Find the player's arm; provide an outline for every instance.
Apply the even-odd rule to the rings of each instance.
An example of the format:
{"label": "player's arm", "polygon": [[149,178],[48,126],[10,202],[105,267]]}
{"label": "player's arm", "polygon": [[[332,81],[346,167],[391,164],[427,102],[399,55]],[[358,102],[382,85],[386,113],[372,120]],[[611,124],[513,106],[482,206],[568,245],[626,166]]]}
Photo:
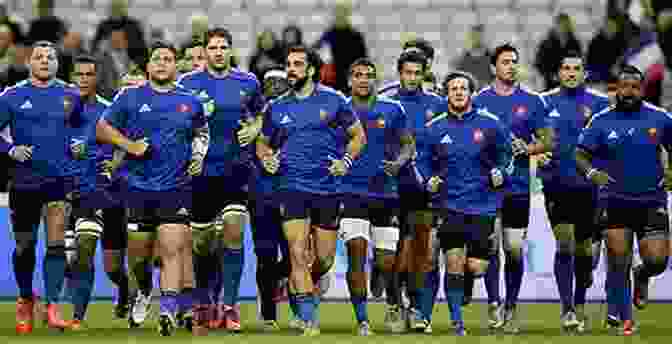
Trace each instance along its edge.
{"label": "player's arm", "polygon": [[98,121],[96,125],[96,137],[97,141],[103,144],[111,144],[127,153],[136,156],[143,156],[149,146],[144,138],[139,141],[132,141],[119,130],[127,126],[128,114],[125,104],[126,99],[125,92],[121,92],[117,96],[111,106],[106,109],[103,115]]}
{"label": "player's arm", "polygon": [[210,139],[210,132],[208,123],[203,109],[196,100],[196,109],[198,109],[194,115],[192,133],[193,136],[192,141],[192,155],[188,173],[192,175],[200,175],[203,169],[203,162],[208,151]]}
{"label": "player's arm", "polygon": [[246,106],[251,117],[240,123],[242,128],[237,132],[239,142],[241,146],[246,146],[251,143],[253,143],[260,133],[263,125],[264,117],[263,110],[265,102],[262,92],[262,89],[255,77],[255,88]]}
{"label": "player's arm", "polygon": [[529,156],[550,152],[554,149],[555,143],[555,131],[550,124],[549,118],[549,114],[555,111],[545,100],[543,96],[538,96],[538,101],[535,107],[535,110],[530,119],[533,131],[534,129],[535,141],[527,144],[527,152]]}
{"label": "player's arm", "polygon": [[399,137],[400,149],[400,153],[396,160],[392,161],[383,161],[383,166],[385,173],[391,176],[395,176],[398,175],[400,169],[412,159],[416,152],[415,139],[409,126],[408,119],[403,106],[399,103],[399,113],[392,122],[392,130],[395,130],[398,137]]}
{"label": "player's arm", "polygon": [[264,168],[269,174],[275,174],[279,167],[279,159],[278,154],[280,153],[275,151],[271,144],[271,140],[277,129],[272,118],[272,107],[269,102],[262,113],[262,129],[256,140],[256,153],[259,160],[261,161]]}
{"label": "player's arm", "polygon": [[[31,159],[33,147],[28,145],[15,145],[4,137],[0,141],[0,152],[7,154],[15,161],[24,162]],[[8,93],[10,89],[6,88],[0,95],[0,130],[5,129],[11,122],[14,115],[8,102]]]}
{"label": "player's arm", "polygon": [[494,163],[495,167],[490,172],[490,182],[493,187],[498,188],[504,184],[508,176],[512,175],[515,168],[514,159],[511,141],[511,136],[500,122],[498,122],[495,130],[495,150]]}
{"label": "player's arm", "polygon": [[614,181],[606,172],[594,168],[592,163],[593,157],[603,147],[603,134],[599,127],[595,125],[594,120],[592,120],[580,135],[578,144],[575,153],[575,157],[578,173],[585,176],[585,177],[598,186],[605,186]]}
{"label": "player's arm", "polygon": [[672,151],[672,114],[666,112],[665,116],[663,130],[662,141],[659,145],[659,159],[663,168],[663,185],[667,191],[672,191],[672,158],[670,155]]}

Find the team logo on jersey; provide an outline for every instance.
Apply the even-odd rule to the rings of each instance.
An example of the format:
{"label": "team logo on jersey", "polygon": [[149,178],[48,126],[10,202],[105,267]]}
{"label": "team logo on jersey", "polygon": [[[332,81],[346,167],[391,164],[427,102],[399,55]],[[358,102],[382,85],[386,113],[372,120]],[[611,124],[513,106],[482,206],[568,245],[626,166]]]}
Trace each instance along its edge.
{"label": "team logo on jersey", "polygon": [[476,129],[473,134],[473,139],[475,143],[480,143],[482,142],[484,138],[484,134],[483,133],[480,129]]}
{"label": "team logo on jersey", "polygon": [[650,140],[654,143],[658,142],[657,141],[657,129],[655,128],[650,128],[648,129],[648,133]]}
{"label": "team logo on jersey", "polygon": [[514,107],[514,113],[519,116],[523,116],[527,114],[528,110],[524,105],[520,105],[516,107]]}
{"label": "team logo on jersey", "polygon": [[185,113],[190,111],[190,107],[188,105],[184,104],[180,104],[178,107],[178,112]]}
{"label": "team logo on jersey", "polygon": [[73,99],[71,96],[67,96],[67,95],[63,97],[63,105],[65,113],[69,113],[72,111],[73,107]]}

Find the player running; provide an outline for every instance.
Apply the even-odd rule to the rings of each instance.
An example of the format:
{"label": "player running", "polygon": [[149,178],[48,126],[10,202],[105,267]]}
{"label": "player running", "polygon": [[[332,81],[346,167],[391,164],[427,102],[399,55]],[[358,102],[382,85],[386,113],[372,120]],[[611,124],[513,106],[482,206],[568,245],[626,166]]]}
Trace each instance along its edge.
{"label": "player running", "polygon": [[105,270],[109,278],[119,289],[119,297],[115,310],[116,317],[126,319],[129,307],[128,277],[125,266],[125,257],[127,240],[126,231],[126,211],[119,197],[119,184],[113,182],[117,168],[124,157],[119,154],[114,154],[111,146],[97,146],[95,142],[95,125],[110,102],[96,94],[96,75],[97,61],[92,57],[83,55],[75,59],[74,81],[79,88],[84,108],[82,125],[73,132],[71,148],[77,161],[78,183],[78,195],[73,197],[72,204],[73,208],[70,221],[76,233],[76,259],[73,265],[74,275],[74,289],[73,298],[74,312],[72,328],[76,330],[82,328],[93,287],[94,277],[94,261],[98,240],[102,237]]}
{"label": "player running", "polygon": [[[221,278],[224,295],[223,304],[217,315],[215,327],[223,327],[231,331],[241,331],[240,323],[233,315],[234,307],[238,300],[238,293],[243,270],[243,234],[249,218],[247,207],[248,194],[246,190],[252,167],[252,155],[249,144],[253,142],[261,129],[262,119],[260,112],[263,106],[263,96],[259,82],[253,74],[240,71],[232,67],[232,37],[229,31],[222,28],[213,28],[206,33],[206,52],[208,63],[205,71],[186,74],[180,79],[180,84],[192,91],[204,102],[212,134],[209,150],[204,162],[204,175],[194,179],[194,197],[191,225],[194,237],[195,270],[198,288],[198,304],[204,306],[210,304],[208,286],[216,280],[217,269],[221,270]],[[219,300],[219,291],[215,291],[215,300]],[[212,264],[213,260],[219,260],[222,265]],[[205,317],[199,316],[199,321],[205,321]]]}
{"label": "player running", "polygon": [[44,264],[45,293],[47,305],[47,323],[50,328],[65,329],[70,324],[62,319],[58,306],[64,279],[66,264],[64,235],[66,215],[66,200],[74,187],[74,179],[66,170],[71,160],[69,145],[71,128],[80,126],[82,106],[78,91],[55,78],[59,63],[55,46],[52,42],[41,41],[34,43],[30,57],[30,78],[0,93],[0,129],[8,126],[14,143],[6,146],[9,155],[16,163],[13,182],[9,192],[9,204],[12,211],[11,219],[16,245],[12,258],[19,295],[16,313],[16,333],[21,334],[32,333],[35,301],[32,284],[36,257],[37,231],[42,215],[42,209],[46,204],[47,249]]}
{"label": "player running", "polygon": [[[623,67],[618,76],[620,80],[616,105],[608,108],[595,115],[581,135],[576,153],[577,168],[586,178],[600,187],[600,192],[606,201],[607,222],[606,243],[608,248],[607,301],[617,309],[623,324],[623,336],[633,335],[632,306],[632,297],[627,286],[631,263],[633,232],[636,233],[642,264],[634,273],[634,299],[646,299],[649,278],[662,274],[667,267],[669,252],[669,221],[666,210],[667,196],[665,190],[672,188],[672,172],[669,163],[662,167],[661,147],[670,147],[670,131],[672,127],[672,116],[661,109],[642,101],[642,84],[644,76],[637,68],[629,65]],[[601,160],[603,167],[596,169],[592,163],[593,158]]]}
{"label": "player running", "polygon": [[585,306],[587,290],[592,283],[592,239],[594,231],[599,231],[595,226],[595,218],[597,203],[596,190],[593,184],[576,172],[575,147],[582,129],[592,116],[609,106],[608,97],[590,88],[585,85],[585,61],[579,53],[570,51],[562,58],[558,73],[561,86],[542,94],[551,109],[555,110],[549,114],[550,122],[556,133],[557,143],[552,153],[547,153],[539,171],[543,180],[546,207],[556,240],[556,250],[554,262],[554,273],[561,301],[561,324],[564,329],[584,331],[586,321]]}
{"label": "player running", "polygon": [[[332,268],[336,249],[338,201],[336,194],[340,177],[347,174],[366,143],[366,138],[362,125],[353,113],[344,96],[330,88],[318,84],[321,61],[315,52],[303,46],[296,46],[289,49],[286,67],[291,91],[268,105],[265,114],[263,130],[257,145],[257,153],[268,173],[273,174],[279,202],[284,209],[283,229],[288,242],[291,262],[290,287],[301,318],[305,325],[303,335],[310,336],[319,334],[315,313],[320,296],[314,294],[315,282]],[[307,260],[308,240],[311,231],[315,238],[315,249],[316,260],[311,270],[311,261]],[[345,145],[341,138],[343,129],[348,133]]]}
{"label": "player running", "polygon": [[347,282],[360,336],[367,336],[372,334],[367,311],[367,301],[368,295],[366,266],[369,249],[368,243],[372,242],[375,249],[375,264],[384,276],[388,307],[386,312],[385,325],[389,331],[397,333],[404,331],[404,326],[399,309],[400,295],[397,275],[394,270],[397,243],[399,239],[399,230],[391,223],[398,210],[398,182],[397,178],[399,171],[414,155],[414,139],[410,133],[405,111],[399,102],[375,94],[375,84],[377,76],[375,65],[371,60],[363,58],[355,61],[350,69],[351,95],[350,104],[366,130],[368,143],[348,174],[343,178],[341,189],[343,196],[343,211],[340,223],[340,235],[347,248],[348,256]]}
{"label": "player running", "polygon": [[390,97],[403,105],[409,121],[409,125],[416,139],[416,157],[400,173],[400,183],[399,188],[401,212],[401,221],[400,246],[398,250],[397,271],[406,274],[408,295],[411,302],[410,327],[417,331],[431,333],[431,319],[434,300],[434,290],[438,284],[437,273],[433,273],[434,269],[434,260],[432,246],[432,237],[433,215],[429,207],[429,193],[417,184],[418,178],[423,179],[429,177],[432,157],[426,142],[426,123],[445,108],[445,102],[440,96],[422,90],[421,86],[428,65],[426,57],[418,52],[411,51],[402,54],[396,64],[402,86]]}
{"label": "player running", "polygon": [[[524,276],[523,248],[529,223],[530,203],[530,156],[551,151],[554,143],[553,130],[549,127],[547,117],[549,111],[542,97],[520,85],[517,80],[517,72],[519,65],[519,54],[517,49],[508,43],[497,47],[491,58],[491,64],[495,73],[494,84],[481,90],[474,99],[476,106],[486,109],[498,117],[503,125],[512,133],[513,152],[516,157],[514,174],[511,178],[511,183],[506,186],[501,212],[502,235],[505,258],[505,268],[506,296],[503,309],[504,313],[502,320],[499,292],[499,258],[498,249],[493,252],[485,279],[488,296],[490,324],[492,328],[503,328],[506,332],[514,334],[519,332],[516,307]],[[465,290],[472,291],[473,281],[471,274],[467,274],[465,281]]]}
{"label": "player running", "polygon": [[[151,237],[156,229],[160,246],[161,272],[161,290],[159,332],[162,336],[172,335],[175,329],[178,298],[184,275],[183,253],[188,227],[188,210],[191,206],[190,177],[201,173],[209,139],[209,131],[201,102],[189,92],[175,86],[176,66],[176,50],[172,45],[159,41],[152,46],[148,67],[149,82],[146,86],[127,88],[118,94],[97,125],[97,137],[99,142],[113,144],[127,153],[128,189],[125,193],[130,211],[129,222],[138,226],[138,232]],[[129,242],[129,254],[145,257],[151,257],[152,247],[148,240]],[[128,132],[128,136],[122,134],[120,130]]]}
{"label": "player running", "polygon": [[[273,178],[265,172],[260,159],[255,159],[256,167],[253,172],[250,184],[251,189],[250,196],[250,209],[255,253],[257,257],[257,266],[256,277],[261,316],[263,320],[263,327],[265,331],[275,331],[280,329],[277,320],[277,301],[280,281],[287,278],[289,274],[288,248],[282,230],[282,219],[281,210],[273,200]],[[263,83],[265,99],[270,102],[284,94],[289,90],[289,86],[284,66],[279,65],[270,68],[265,71]],[[282,256],[281,260],[277,259],[279,251]]]}
{"label": "player running", "polygon": [[447,111],[426,123],[429,128],[428,141],[433,153],[432,174],[426,181],[426,188],[435,195],[432,201],[433,207],[441,211],[443,222],[439,230],[439,238],[446,261],[446,271],[444,277],[444,290],[447,300],[453,325],[458,336],[466,335],[462,311],[465,268],[475,276],[482,276],[487,269],[495,218],[502,201],[499,191],[513,171],[513,162],[510,135],[497,117],[484,110],[472,107],[471,96],[477,89],[472,77],[464,73],[455,72],[448,75],[444,84],[448,99]]}

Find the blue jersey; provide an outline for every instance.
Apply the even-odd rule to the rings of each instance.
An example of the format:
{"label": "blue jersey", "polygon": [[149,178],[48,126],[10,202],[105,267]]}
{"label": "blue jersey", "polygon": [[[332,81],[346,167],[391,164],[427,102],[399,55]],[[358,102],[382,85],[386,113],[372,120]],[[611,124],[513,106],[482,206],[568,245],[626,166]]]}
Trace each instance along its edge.
{"label": "blue jersey", "polygon": [[582,87],[575,89],[569,89],[557,88],[542,94],[549,107],[553,109],[548,116],[550,125],[554,128],[556,142],[551,161],[548,165],[539,169],[540,175],[544,181],[545,185],[553,185],[553,187],[588,189],[594,187],[584,176],[577,173],[575,150],[579,135],[592,116],[609,107],[609,100],[607,96],[589,88]]}
{"label": "blue jersey", "polygon": [[93,102],[83,104],[82,121],[80,126],[72,129],[71,135],[73,139],[84,140],[86,144],[86,159],[80,160],[73,159],[69,167],[71,173],[76,176],[78,181],[77,186],[79,191],[83,193],[95,191],[96,187],[97,165],[97,156],[98,146],[96,142],[96,125],[106,108],[112,104],[101,96],[96,96]]}
{"label": "blue jersey", "polygon": [[506,178],[514,169],[510,134],[496,116],[482,109],[473,109],[460,119],[451,114],[443,114],[428,123],[430,142],[433,153],[432,175],[440,177],[443,181],[437,194],[433,197],[432,204],[434,208],[447,209],[470,215],[478,215],[495,216],[497,211],[501,206],[501,192],[494,189],[491,183],[491,170],[497,167]]}
{"label": "blue jersey", "polygon": [[128,159],[124,167],[128,180],[129,187],[144,191],[168,191],[177,189],[190,182],[187,169],[192,157],[192,143],[194,136],[194,131],[207,126],[202,104],[198,98],[180,87],[167,92],[158,92],[148,85],[138,87],[130,87],[117,94],[111,106],[105,111],[103,118],[114,127],[126,133],[130,140],[148,138],[151,149],[149,156],[138,159]]}
{"label": "blue jersey", "polygon": [[380,95],[384,96],[389,97],[393,96],[398,93],[400,88],[401,88],[401,83],[398,81],[394,81],[385,84],[380,88],[378,89],[377,94]]}
{"label": "blue jersey", "polygon": [[341,191],[348,194],[356,194],[371,198],[398,198],[398,178],[388,176],[382,169],[382,160],[394,161],[399,157],[402,137],[410,134],[407,117],[403,107],[399,102],[385,97],[379,96],[366,107],[358,108],[349,100],[354,112],[361,122],[366,132],[367,144],[364,148],[348,173],[342,180]]}
{"label": "blue jersey", "polygon": [[[205,105],[206,114],[211,132],[209,147],[204,163],[204,176],[224,176],[238,178],[236,182],[246,181],[248,177],[253,145],[241,148],[237,140],[237,132],[240,127],[239,121],[254,118],[261,112],[264,104],[260,83],[253,74],[233,69],[226,77],[220,79],[213,76],[207,71],[187,73],[181,77],[180,84],[197,95]],[[237,171],[243,175],[233,176],[232,171]]]}
{"label": "blue jersey", "polygon": [[270,142],[272,147],[280,150],[280,167],[274,181],[276,189],[327,195],[337,193],[341,179],[331,175],[328,170],[333,159],[342,159],[344,152],[343,131],[355,124],[357,120],[345,98],[341,93],[317,83],[314,92],[308,97],[300,99],[290,93],[280,97],[268,104],[266,109],[262,133]]}
{"label": "blue jersey", "polygon": [[639,111],[633,112],[622,112],[614,107],[610,107],[595,115],[580,136],[578,147],[588,152],[596,159],[601,160],[602,169],[615,180],[604,189],[600,189],[600,197],[610,203],[619,201],[632,202],[637,206],[649,206],[653,207],[664,206],[666,201],[666,194],[661,183],[663,175],[663,166],[660,160],[660,146],[669,147],[672,141],[672,115],[645,102]]}
{"label": "blue jersey", "polygon": [[69,144],[72,128],[81,126],[82,119],[82,104],[78,89],[70,87],[60,80],[54,80],[48,87],[35,87],[31,82],[26,80],[6,89],[0,96],[0,129],[8,125],[15,145],[28,145],[33,146],[32,159],[25,162],[17,162],[15,171],[14,184],[20,187],[39,187],[45,181],[54,177],[72,176],[70,169],[72,160]]}
{"label": "blue jersey", "polygon": [[[391,98],[400,102],[404,108],[406,112],[408,120],[408,126],[415,137],[417,155],[412,163],[407,166],[413,165],[418,168],[416,172],[427,178],[431,173],[431,148],[428,141],[426,123],[433,119],[435,115],[443,112],[447,107],[446,100],[435,94],[422,91],[418,91],[410,92],[399,88],[396,93],[391,96]],[[402,192],[415,190],[416,181],[417,179],[415,173],[411,172],[411,168],[404,168],[400,173],[400,188]]]}
{"label": "blue jersey", "polygon": [[[494,87],[488,86],[481,90],[474,98],[473,102],[475,107],[485,109],[499,118],[502,125],[514,135],[528,143],[532,142],[536,131],[542,128],[549,127],[548,116],[550,111],[542,96],[523,87],[517,86],[512,94],[508,96],[502,96],[495,93]],[[530,191],[530,163],[529,156],[524,155],[516,157],[514,174],[511,178],[511,182],[506,189],[506,193],[512,196],[518,196],[529,197]]]}

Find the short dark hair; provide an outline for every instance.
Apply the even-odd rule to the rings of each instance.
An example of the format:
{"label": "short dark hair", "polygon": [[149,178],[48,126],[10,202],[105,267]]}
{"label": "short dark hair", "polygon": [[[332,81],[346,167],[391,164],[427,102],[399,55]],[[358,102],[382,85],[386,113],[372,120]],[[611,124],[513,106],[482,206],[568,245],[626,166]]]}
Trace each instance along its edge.
{"label": "short dark hair", "polygon": [[96,58],[90,55],[82,54],[75,57],[74,64],[92,64],[96,65],[98,62]]}
{"label": "short dark hair", "polygon": [[435,55],[435,50],[432,46],[430,42],[422,38],[417,38],[406,42],[403,46],[403,50],[405,51],[412,48],[416,48],[420,50],[424,54],[427,59],[433,60]]}
{"label": "short dark hair", "polygon": [[150,48],[149,53],[150,57],[156,50],[161,49],[167,49],[171,51],[177,59],[178,53],[176,48],[172,43],[162,40],[158,40],[153,42]]}
{"label": "short dark hair", "polygon": [[518,60],[519,56],[519,52],[517,48],[512,44],[507,42],[496,47],[493,54],[491,55],[490,64],[493,66],[495,66],[500,55],[506,52],[513,52],[516,56],[516,60]]}
{"label": "short dark hair", "polygon": [[208,30],[205,34],[205,36],[203,40],[203,44],[205,47],[209,43],[212,38],[219,37],[224,38],[228,43],[231,47],[233,44],[233,39],[232,35],[229,30],[226,29],[222,27],[215,27],[213,28]]}
{"label": "short dark hair", "polygon": [[625,75],[636,75],[641,80],[639,81],[644,81],[645,77],[645,75],[641,72],[642,71],[633,65],[628,64],[624,64],[619,71],[617,75],[618,79],[621,80],[623,79]]}
{"label": "short dark hair", "polygon": [[293,53],[302,53],[306,54],[306,58],[309,65],[310,66],[314,67],[315,71],[314,75],[313,75],[312,79],[316,82],[320,80],[320,74],[323,63],[321,58],[317,52],[313,49],[309,48],[308,46],[302,45],[294,45],[289,48],[287,53],[287,57]]}
{"label": "short dark hair", "polygon": [[442,85],[446,93],[448,88],[448,83],[454,79],[463,78],[467,80],[469,85],[468,86],[471,93],[475,92],[478,88],[477,82],[476,82],[474,77],[470,73],[462,71],[455,71],[447,74],[444,80]]}
{"label": "short dark hair", "polygon": [[428,62],[426,56],[421,53],[413,51],[408,51],[410,52],[405,52],[401,54],[397,61],[397,72],[401,72],[405,63],[416,63],[421,65],[423,72],[426,71],[427,66]]}
{"label": "short dark hair", "polygon": [[369,67],[373,69],[374,73],[377,73],[377,69],[375,64],[371,59],[366,57],[362,57],[355,60],[351,65],[349,70],[351,74],[352,72],[356,66],[362,66]]}

